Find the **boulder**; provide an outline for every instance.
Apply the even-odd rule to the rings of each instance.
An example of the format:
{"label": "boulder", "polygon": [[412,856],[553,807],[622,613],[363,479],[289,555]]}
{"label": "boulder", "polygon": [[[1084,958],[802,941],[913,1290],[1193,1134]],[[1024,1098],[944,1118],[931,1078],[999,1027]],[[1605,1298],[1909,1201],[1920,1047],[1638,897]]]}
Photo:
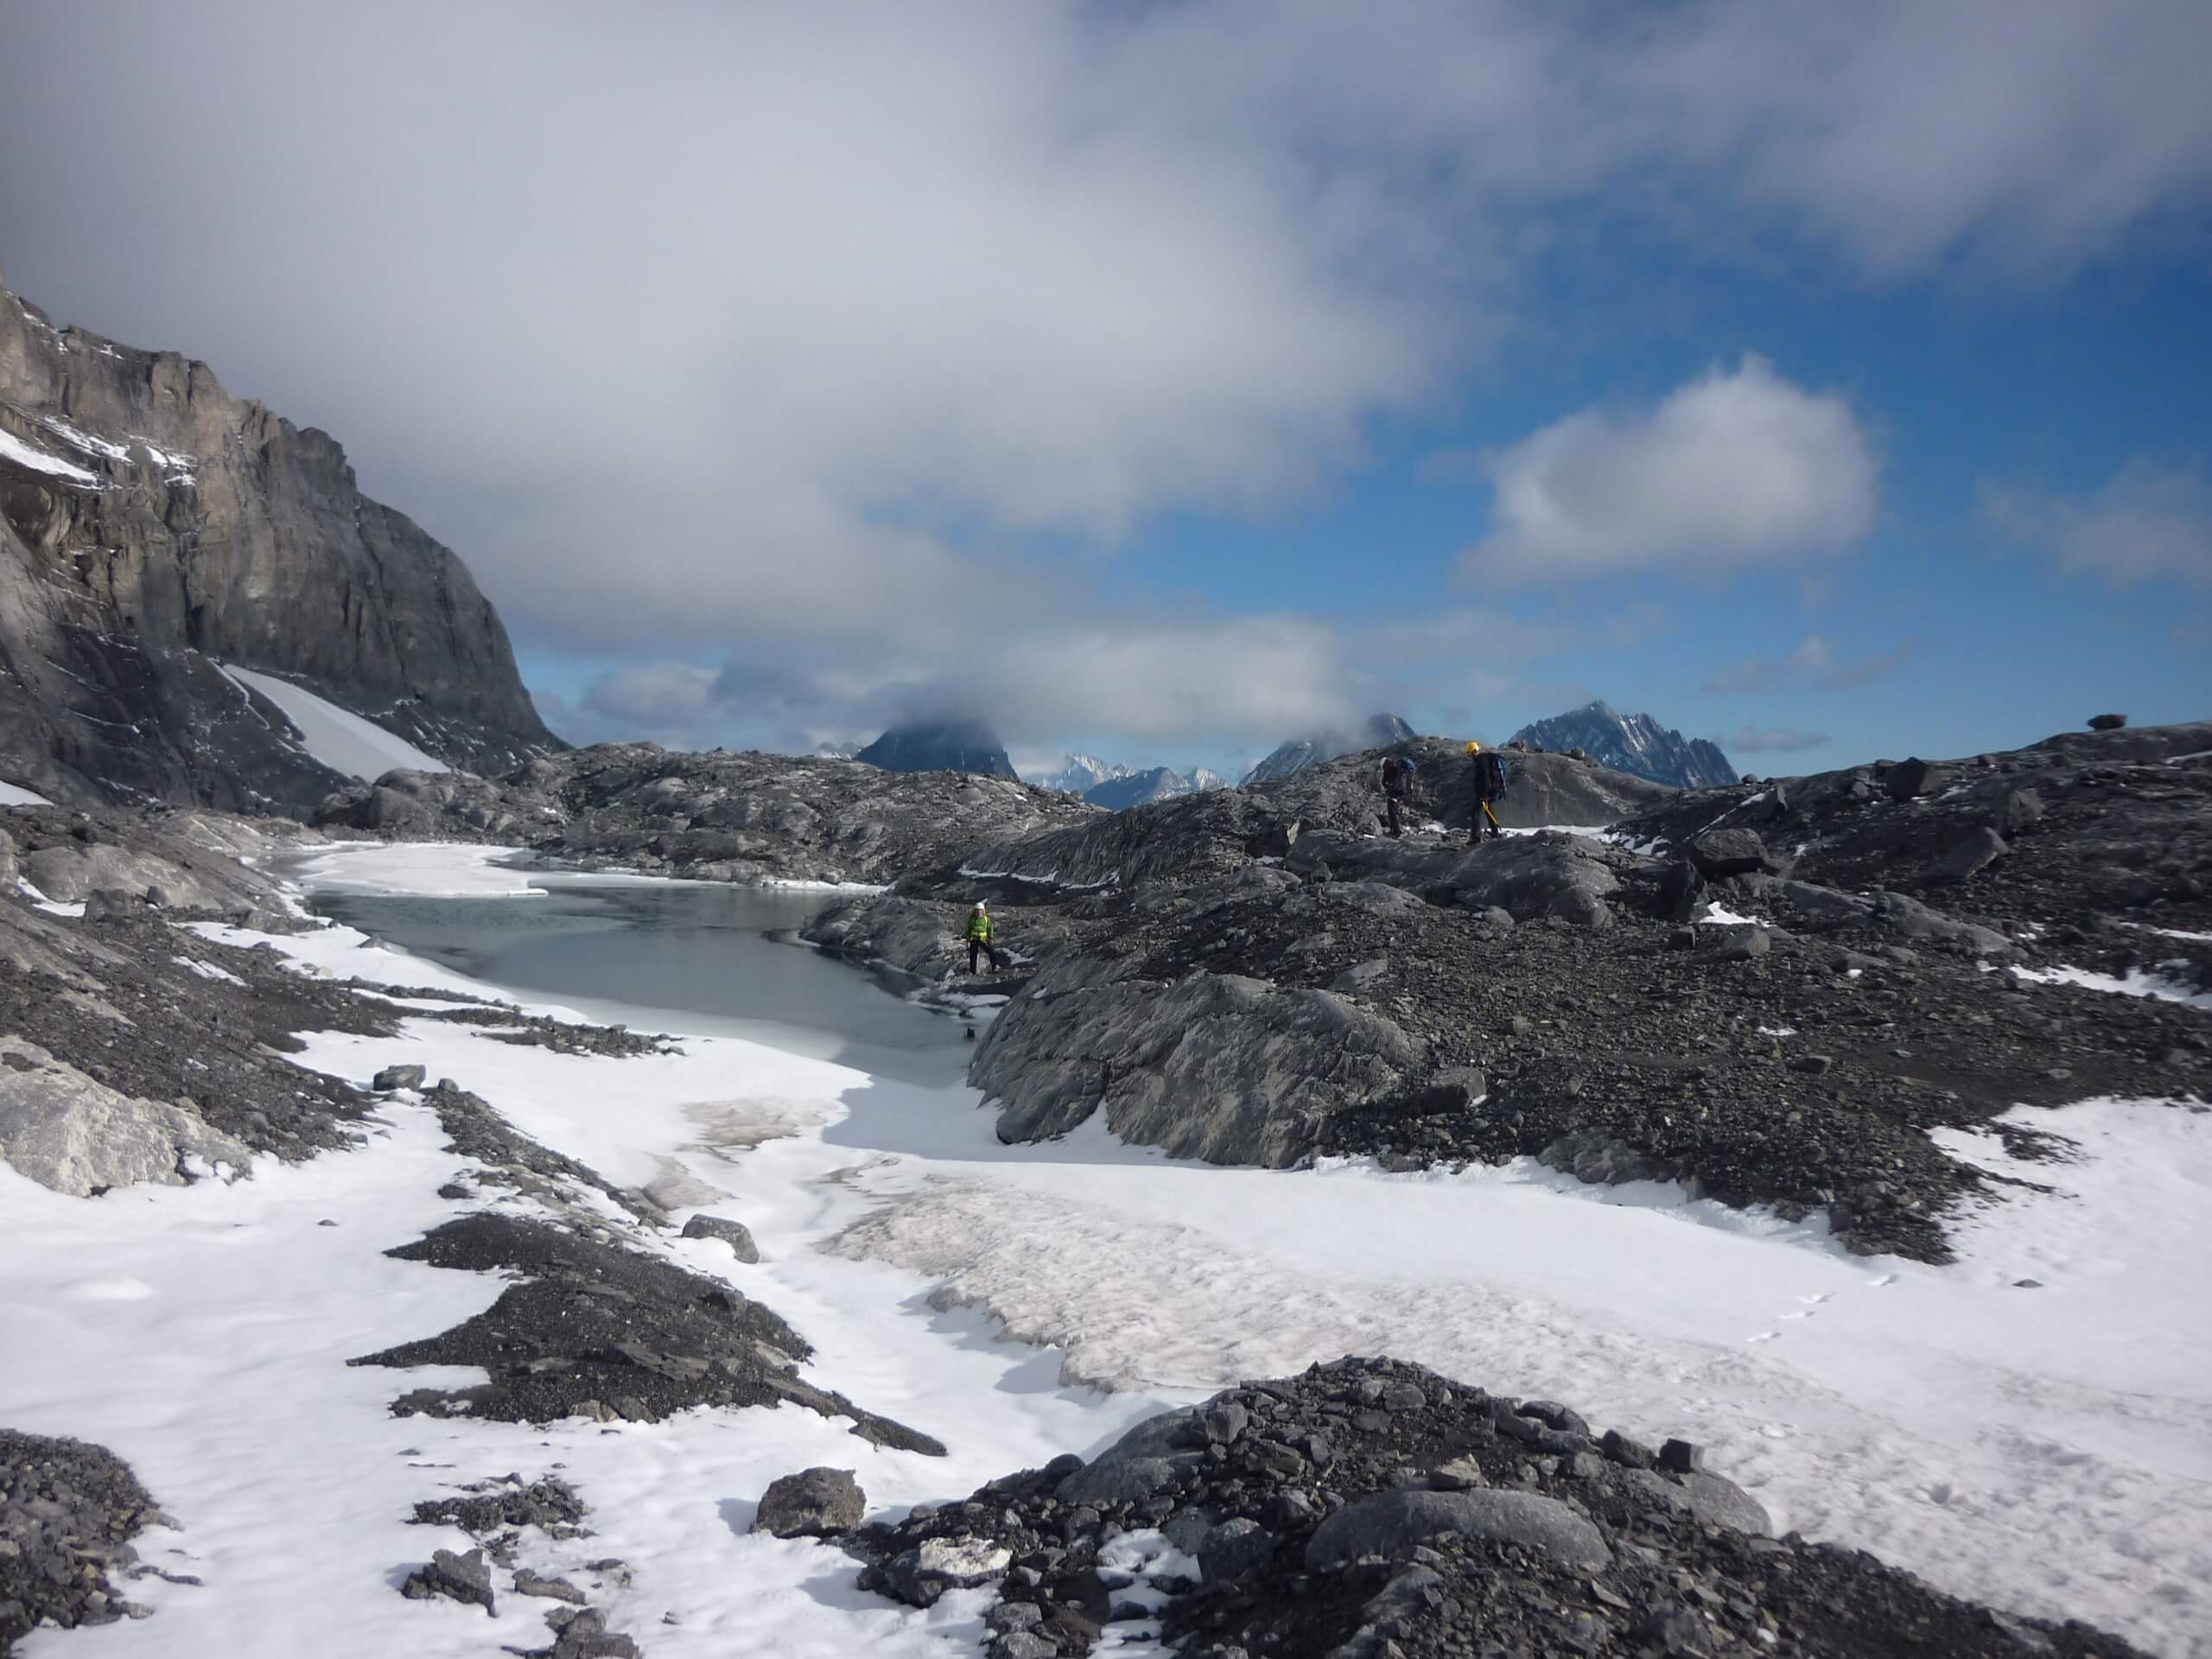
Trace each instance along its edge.
{"label": "boulder", "polygon": [[1891,766],[1885,781],[1885,789],[1892,801],[1904,802],[1934,792],[1946,781],[1933,763],[1914,757]]}
{"label": "boulder", "polygon": [[1775,866],[1761,837],[1748,827],[1710,830],[1690,842],[1689,855],[1700,874],[1710,880],[1774,869]]}
{"label": "boulder", "polygon": [[760,1262],[760,1254],[748,1229],[742,1224],[725,1217],[696,1213],[685,1224],[681,1236],[687,1238],[712,1238],[725,1243],[741,1262],[753,1264]]}
{"label": "boulder", "polygon": [[1707,880],[1693,858],[1679,856],[1669,862],[1660,878],[1659,896],[1660,913],[1663,918],[1681,923],[1692,921],[1703,900]]}
{"label": "boulder", "polygon": [[2044,816],[2045,807],[2039,792],[2031,788],[2019,788],[2008,791],[1991,815],[1990,827],[2004,836],[2016,836],[2036,828]]}
{"label": "boulder", "polygon": [[996,1580],[1012,1562],[1011,1550],[986,1538],[960,1535],[928,1539],[880,1567],[880,1586],[898,1599],[917,1607],[931,1607],[950,1590],[976,1587]]}
{"label": "boulder", "polygon": [[1611,850],[1582,837],[1562,832],[1545,832],[1489,844],[1465,855],[1443,880],[1463,906],[1480,911],[1497,906],[1522,924],[1555,917],[1577,925],[1605,928],[1614,921],[1607,899],[1621,887]]}
{"label": "boulder", "polygon": [[1712,930],[1715,937],[1705,953],[1711,960],[1722,963],[1739,963],[1757,960],[1767,955],[1770,948],[1770,936],[1765,928],[1754,925],[1726,926]]}
{"label": "boulder", "polygon": [[751,1531],[766,1531],[779,1538],[805,1536],[822,1538],[839,1536],[859,1526],[865,1511],[865,1497],[852,1470],[814,1467],[776,1479],[761,1496]]}
{"label": "boulder", "polygon": [[120,889],[103,887],[92,890],[85,899],[84,919],[88,923],[99,924],[139,919],[151,914],[152,907],[142,895]]}
{"label": "boulder", "polygon": [[424,1084],[427,1076],[426,1067],[420,1064],[405,1064],[385,1067],[377,1072],[372,1079],[372,1088],[378,1092],[410,1089],[419,1089]]}
{"label": "boulder", "polygon": [[1588,1130],[1564,1136],[1544,1147],[1537,1155],[1539,1163],[1573,1175],[1586,1183],[1615,1185],[1629,1181],[1667,1179],[1674,1173],[1671,1165],[1601,1130]]}
{"label": "boulder", "polygon": [[1567,1567],[1593,1571],[1608,1564],[1611,1555],[1599,1529],[1562,1502],[1536,1493],[1479,1489],[1456,1492],[1401,1490],[1374,1494],[1348,1503],[1320,1524],[1308,1543],[1305,1561],[1309,1571],[1332,1571],[1370,1556],[1395,1561],[1438,1534],[1450,1533],[1538,1550]]}
{"label": "boulder", "polygon": [[415,1600],[440,1597],[482,1606],[488,1615],[496,1617],[495,1598],[492,1585],[491,1569],[482,1549],[474,1549],[463,1555],[442,1549],[435,1552],[430,1562],[410,1575],[402,1586],[402,1594]]}
{"label": "boulder", "polygon": [[1732,1482],[1702,1471],[1671,1475],[1633,1466],[1622,1471],[1621,1480],[1667,1509],[1685,1513],[1705,1523],[1755,1535],[1772,1536],[1773,1523],[1764,1506]]}
{"label": "boulder", "polygon": [[1251,1519],[1238,1517],[1209,1529],[1195,1551],[1206,1584],[1222,1584],[1263,1569],[1273,1561],[1274,1540],[1265,1529]]}
{"label": "boulder", "polygon": [[206,1169],[222,1164],[243,1173],[251,1161],[251,1148],[210,1126],[189,1106],[149,1101],[120,1094],[54,1057],[42,1048],[13,1037],[0,1037],[0,1158],[31,1179],[62,1193],[83,1197],[137,1182],[185,1185],[188,1162]]}
{"label": "boulder", "polygon": [[1974,826],[1961,835],[1938,857],[1925,877],[1929,886],[1954,885],[1965,881],[2009,852],[2008,844],[1997,830],[1985,823]]}
{"label": "boulder", "polygon": [[2087,723],[2091,731],[2104,732],[2121,729],[2126,725],[2128,717],[2126,714],[2107,713],[2092,716]]}

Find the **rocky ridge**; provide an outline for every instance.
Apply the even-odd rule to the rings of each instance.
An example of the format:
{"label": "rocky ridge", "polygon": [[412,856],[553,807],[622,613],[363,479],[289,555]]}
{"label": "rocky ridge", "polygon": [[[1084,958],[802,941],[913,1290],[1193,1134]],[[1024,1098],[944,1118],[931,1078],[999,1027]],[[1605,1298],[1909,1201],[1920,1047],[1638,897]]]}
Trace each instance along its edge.
{"label": "rocky ridge", "polygon": [[401,840],[447,839],[520,846],[543,856],[588,868],[604,865],[708,880],[887,883],[906,871],[958,861],[967,849],[1105,816],[1069,797],[1005,779],[943,771],[898,773],[855,760],[764,754],[669,752],[652,743],[603,744],[536,760],[496,780],[462,773],[398,772],[332,794],[315,811],[318,826]]}
{"label": "rocky ridge", "polygon": [[339,443],[224,390],[207,366],[171,353],[141,352],[76,328],[55,328],[37,308],[0,288],[0,772],[57,801],[86,805],[151,799],[253,812],[302,812],[342,780],[280,740],[288,724],[273,705],[220,674],[219,661],[286,676],[455,766],[495,771],[558,747],[523,690],[503,625],[457,556],[401,514],[361,495]]}
{"label": "rocky ridge", "polygon": [[1528,1656],[1777,1655],[1865,1659],[1923,1653],[1991,1659],[2038,1653],[2075,1659],[2127,1659],[2136,1649],[2088,1626],[2020,1619],[1948,1596],[1865,1554],[1772,1535],[1771,1521],[1753,1496],[1704,1468],[1697,1447],[1672,1440],[1656,1450],[1616,1432],[1599,1433],[1567,1405],[1503,1396],[1389,1359],[1345,1359],[1291,1378],[1249,1382],[1141,1424],[1089,1464],[1071,1456],[991,1482],[963,1502],[918,1507],[898,1525],[861,1529],[846,1546],[866,1560],[860,1586],[921,1607],[955,1588],[994,1587],[988,1659],[1050,1659],[1090,1653],[1109,1627],[1158,1628],[1164,1644],[1199,1659],[1522,1659]]}
{"label": "rocky ridge", "polygon": [[[2020,1105],[2056,1105],[2097,1095],[2212,1100],[2212,1010],[2184,1000],[2209,989],[2203,899],[2212,728],[2116,734],[1974,760],[1934,794],[1872,787],[1849,773],[1763,791],[1661,791],[1604,836],[1546,831],[1471,848],[1431,830],[1395,842],[1376,836],[1368,756],[1263,789],[1166,803],[1001,847],[821,918],[811,938],[943,983],[951,975],[944,947],[965,903],[990,896],[1018,975],[970,1065],[1008,1141],[1055,1136],[1099,1112],[1121,1136],[1218,1161],[1287,1165],[1324,1152],[1365,1154],[1405,1166],[1534,1156],[1591,1181],[1675,1178],[1695,1193],[1825,1217],[1853,1248],[1944,1259],[1946,1218],[1994,1185],[1929,1137],[1933,1128],[1986,1127]],[[1956,878],[1954,846],[1980,840],[1993,815],[2012,814],[2018,851]],[[2168,996],[2115,995],[2057,976],[2085,960],[2116,973],[2155,974]],[[1529,776],[1586,769],[1563,756],[1529,755]],[[2030,781],[2054,804],[2023,823]],[[2037,1137],[2005,1125],[2011,1149],[2033,1154]],[[1416,785],[1434,790],[1447,768],[1423,766]],[[2124,855],[2147,875],[2101,874]],[[1842,887],[1877,868],[1888,887]]]}
{"label": "rocky ridge", "polygon": [[1256,763],[1240,782],[1244,785],[1278,781],[1304,769],[1349,754],[1411,741],[1417,736],[1409,724],[1398,715],[1382,712],[1370,716],[1357,728],[1347,730],[1321,730],[1289,739]]}

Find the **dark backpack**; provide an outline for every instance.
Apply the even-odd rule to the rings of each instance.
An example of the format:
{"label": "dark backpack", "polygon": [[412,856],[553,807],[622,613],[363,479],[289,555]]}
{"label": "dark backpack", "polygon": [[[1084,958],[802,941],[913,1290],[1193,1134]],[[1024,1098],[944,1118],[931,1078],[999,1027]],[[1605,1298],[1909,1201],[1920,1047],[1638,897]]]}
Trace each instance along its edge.
{"label": "dark backpack", "polygon": [[1482,793],[1488,798],[1497,798],[1505,792],[1509,779],[1507,769],[1502,756],[1493,752],[1488,752],[1480,756]]}
{"label": "dark backpack", "polygon": [[1407,784],[1407,769],[1400,756],[1387,756],[1381,764],[1381,779],[1382,786],[1386,793],[1395,795],[1404,792]]}

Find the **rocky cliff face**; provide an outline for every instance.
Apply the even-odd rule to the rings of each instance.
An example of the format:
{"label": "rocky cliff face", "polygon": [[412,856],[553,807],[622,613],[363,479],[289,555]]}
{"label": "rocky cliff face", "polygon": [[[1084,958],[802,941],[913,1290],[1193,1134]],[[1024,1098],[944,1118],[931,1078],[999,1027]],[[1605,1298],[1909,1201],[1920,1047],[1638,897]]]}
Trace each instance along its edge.
{"label": "rocky cliff face", "polygon": [[504,627],[457,556],[401,514],[361,495],[339,443],[224,390],[206,365],[53,326],[36,308],[0,288],[0,772],[55,799],[87,804],[143,798],[255,811],[302,811],[344,780],[284,743],[285,716],[218,672],[218,661],[283,675],[459,767],[499,772],[562,746],[541,722],[519,679]]}
{"label": "rocky cliff face", "polygon": [[1686,739],[1680,732],[1665,728],[1649,714],[1623,715],[1602,701],[1594,701],[1582,708],[1523,727],[1514,738],[1548,751],[1582,750],[1590,759],[1611,768],[1677,787],[1692,788],[1735,784],[1738,776],[1725,753],[1711,741]]}

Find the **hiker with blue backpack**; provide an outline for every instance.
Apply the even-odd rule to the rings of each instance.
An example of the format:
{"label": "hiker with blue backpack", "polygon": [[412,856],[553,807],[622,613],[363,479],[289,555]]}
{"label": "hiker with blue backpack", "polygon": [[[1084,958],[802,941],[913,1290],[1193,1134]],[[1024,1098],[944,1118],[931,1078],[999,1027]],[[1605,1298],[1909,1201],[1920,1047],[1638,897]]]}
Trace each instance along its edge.
{"label": "hiker with blue backpack", "polygon": [[1417,768],[1413,759],[1393,753],[1386,755],[1380,763],[1378,780],[1385,799],[1387,812],[1387,835],[1393,838],[1401,837],[1402,831],[1402,812],[1406,801],[1410,781]]}
{"label": "hiker with blue backpack", "polygon": [[1471,806],[1469,846],[1478,845],[1485,836],[1501,838],[1503,831],[1492,804],[1504,794],[1510,779],[1503,756],[1494,750],[1485,751],[1478,741],[1470,741],[1465,750],[1470,760]]}

